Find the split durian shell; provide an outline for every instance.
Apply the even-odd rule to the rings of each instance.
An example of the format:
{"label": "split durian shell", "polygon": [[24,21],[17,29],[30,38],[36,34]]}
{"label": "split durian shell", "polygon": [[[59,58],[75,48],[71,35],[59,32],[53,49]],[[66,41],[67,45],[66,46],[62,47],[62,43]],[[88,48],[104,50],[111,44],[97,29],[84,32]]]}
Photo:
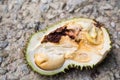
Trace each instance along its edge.
{"label": "split durian shell", "polygon": [[[92,67],[97,64],[101,62],[106,56],[109,51],[110,51],[111,45],[110,45],[111,43],[109,35],[107,31],[103,25],[96,25],[98,22],[94,20],[90,19],[82,18],[75,18],[73,19],[65,20],[47,28],[36,33],[32,35],[28,43],[26,50],[26,58],[28,63],[32,68],[35,71],[43,75],[54,75],[61,72],[65,72],[63,71],[69,67],[67,66],[71,66],[73,65],[77,67],[79,66],[80,68],[88,66]],[[62,37],[61,37],[59,42],[58,43],[54,43],[49,41],[42,43],[42,42],[47,34],[48,35],[56,30],[61,27],[66,26],[66,25],[71,27],[67,27],[71,29],[72,29],[77,26],[77,31],[80,26],[80,31],[83,31],[84,35],[80,35],[82,34],[82,32],[78,35],[77,33],[76,41],[79,37],[79,42],[75,42],[75,40],[70,38],[69,36],[65,35]],[[102,35],[101,37],[99,36]]]}

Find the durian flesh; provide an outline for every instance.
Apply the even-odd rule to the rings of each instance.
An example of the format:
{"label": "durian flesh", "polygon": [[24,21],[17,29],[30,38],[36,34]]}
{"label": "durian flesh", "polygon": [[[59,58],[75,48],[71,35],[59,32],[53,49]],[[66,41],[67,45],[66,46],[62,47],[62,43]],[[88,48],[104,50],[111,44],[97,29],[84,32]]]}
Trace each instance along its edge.
{"label": "durian flesh", "polygon": [[53,26],[34,34],[31,38],[28,44],[26,52],[26,58],[30,66],[37,72],[44,75],[53,75],[64,71],[64,69],[68,68],[69,64],[70,65],[80,66],[81,68],[85,66],[92,66],[97,64],[103,60],[110,49],[111,48],[110,43],[111,43],[110,38],[107,31],[106,30],[103,25],[101,25],[97,22],[95,20],[89,19],[80,18],[76,18],[74,19],[66,20],[54,25]]}

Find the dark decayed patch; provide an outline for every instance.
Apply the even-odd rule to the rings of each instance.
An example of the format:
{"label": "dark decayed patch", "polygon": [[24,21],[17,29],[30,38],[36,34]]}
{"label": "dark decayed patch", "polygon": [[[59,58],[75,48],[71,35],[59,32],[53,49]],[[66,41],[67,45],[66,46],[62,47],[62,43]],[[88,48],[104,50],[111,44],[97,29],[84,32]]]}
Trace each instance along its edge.
{"label": "dark decayed patch", "polygon": [[93,20],[97,23],[94,23],[95,26],[99,28],[103,27],[103,24],[102,24],[94,19]]}
{"label": "dark decayed patch", "polygon": [[41,43],[48,42],[58,43],[60,40],[62,36],[66,36],[67,35],[72,39],[76,38],[74,37],[76,36],[70,34],[74,34],[75,31],[71,29],[67,29],[66,27],[59,27],[61,28],[57,28],[54,32],[52,32],[44,37],[44,38]]}

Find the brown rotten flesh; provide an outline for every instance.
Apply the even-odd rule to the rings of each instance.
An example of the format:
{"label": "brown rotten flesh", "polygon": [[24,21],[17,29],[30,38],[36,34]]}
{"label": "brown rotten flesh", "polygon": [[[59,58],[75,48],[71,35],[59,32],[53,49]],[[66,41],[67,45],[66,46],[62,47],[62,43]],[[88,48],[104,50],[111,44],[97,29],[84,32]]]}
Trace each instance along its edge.
{"label": "brown rotten flesh", "polygon": [[[85,66],[91,66],[95,65],[103,60],[110,48],[110,41],[109,36],[105,28],[101,24],[94,20],[89,19],[85,19],[79,18],[81,19],[77,19],[69,20],[67,21],[57,25],[52,28],[49,29],[43,33],[37,34],[37,35],[33,37],[37,39],[35,40],[36,39],[31,40],[31,44],[28,50],[34,57],[32,57],[35,68],[36,71],[42,74],[48,75],[52,75],[62,71],[69,65],[75,64],[74,65],[82,67]],[[31,62],[32,68],[33,66]],[[39,43],[34,43],[37,42]],[[34,46],[35,45],[37,46]]]}

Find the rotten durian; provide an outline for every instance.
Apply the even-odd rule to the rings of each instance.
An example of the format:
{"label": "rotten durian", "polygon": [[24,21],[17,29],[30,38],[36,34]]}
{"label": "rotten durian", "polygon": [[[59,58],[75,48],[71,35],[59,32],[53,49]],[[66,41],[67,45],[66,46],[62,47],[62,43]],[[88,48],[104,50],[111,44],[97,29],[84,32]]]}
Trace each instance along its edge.
{"label": "rotten durian", "polygon": [[110,43],[111,43],[109,35],[107,31],[104,27],[103,25],[102,25],[98,22],[94,20],[90,19],[79,18],[75,18],[75,19],[66,20],[52,26],[44,30],[42,30],[36,33],[31,37],[27,47],[26,54],[26,58],[29,64],[33,69],[35,71],[41,74],[46,75],[53,75],[64,71],[68,66],[75,65],[76,67],[80,66],[81,68],[84,67],[89,66],[93,67],[93,65],[95,65],[99,63],[104,59],[106,55],[109,51],[111,47]]}

